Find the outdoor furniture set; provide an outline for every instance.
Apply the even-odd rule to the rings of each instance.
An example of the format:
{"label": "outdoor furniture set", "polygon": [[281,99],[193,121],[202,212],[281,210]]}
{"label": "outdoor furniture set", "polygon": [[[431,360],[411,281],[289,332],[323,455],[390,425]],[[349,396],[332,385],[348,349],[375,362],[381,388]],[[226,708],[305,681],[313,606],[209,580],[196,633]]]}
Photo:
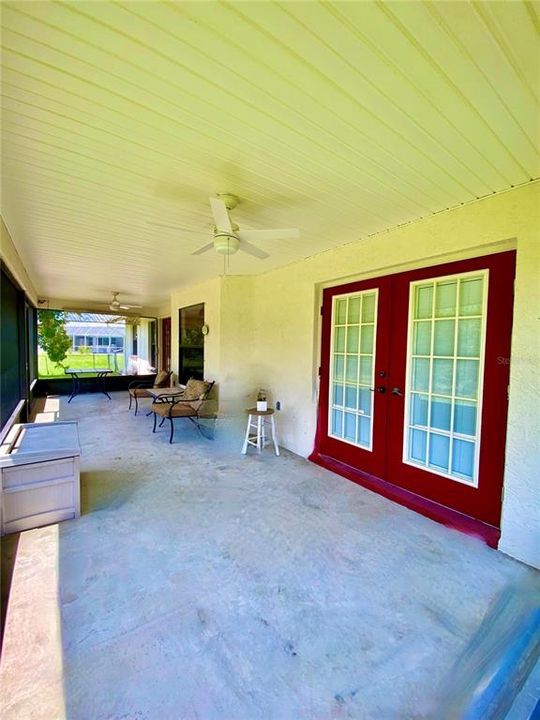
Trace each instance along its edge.
{"label": "outdoor furniture set", "polygon": [[[170,427],[169,443],[173,443],[175,418],[186,418],[192,422],[202,435],[200,418],[216,418],[213,401],[208,398],[215,383],[190,378],[185,386],[165,387],[170,380],[171,373],[161,372],[151,387],[149,383],[132,383],[129,388],[129,410],[135,400],[135,416],[138,411],[138,399],[143,398],[152,398],[151,408],[147,415],[153,414],[153,434],[168,418]],[[241,454],[246,454],[249,446],[255,447],[259,454],[270,441],[266,433],[266,427],[269,426],[271,442],[276,455],[280,455],[274,419],[274,409],[268,408],[265,401],[263,409],[258,402],[257,407],[246,410],[248,417],[247,428]],[[161,419],[158,426],[158,415]]]}
{"label": "outdoor furniture set", "polygon": [[[154,414],[153,432],[156,433],[157,417],[161,418],[159,428],[168,418],[170,426],[169,444],[173,442],[174,432],[174,418],[188,418],[202,434],[200,419],[204,417],[216,417],[210,406],[209,395],[215,383],[201,380],[190,379],[185,386],[181,386],[169,388],[157,384],[157,380],[163,380],[158,376],[153,387],[129,387],[130,401],[129,409],[135,399],[135,414],[137,414],[138,404],[138,399],[142,397],[151,397],[153,400],[149,414]],[[169,382],[170,372],[163,382]]]}

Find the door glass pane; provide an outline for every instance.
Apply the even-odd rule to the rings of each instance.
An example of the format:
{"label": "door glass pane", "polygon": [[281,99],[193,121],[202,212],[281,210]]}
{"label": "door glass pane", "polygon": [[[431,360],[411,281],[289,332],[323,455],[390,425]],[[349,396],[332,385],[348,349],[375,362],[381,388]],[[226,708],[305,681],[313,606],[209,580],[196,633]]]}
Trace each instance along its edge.
{"label": "door glass pane", "polygon": [[409,457],[420,462],[420,463],[425,464],[426,458],[427,436],[426,432],[414,429],[410,434],[410,442]]}
{"label": "door glass pane", "polygon": [[433,284],[429,283],[428,285],[418,286],[415,295],[415,318],[431,318],[433,313]]}
{"label": "door glass pane", "polygon": [[356,387],[346,386],[345,391],[345,407],[349,409],[356,409],[357,405],[357,392],[358,392]]}
{"label": "door glass pane", "polygon": [[479,361],[477,360],[457,360],[456,383],[456,396],[475,398],[477,394]]}
{"label": "door glass pane", "polygon": [[336,437],[342,437],[343,416],[343,412],[338,410],[333,410],[332,415],[332,434]]}
{"label": "door glass pane", "polygon": [[346,335],[345,327],[336,327],[335,343],[335,347],[336,351],[341,352],[345,352],[345,333]]}
{"label": "door glass pane", "polygon": [[359,412],[365,415],[371,415],[371,405],[372,393],[369,388],[361,387],[359,389]]}
{"label": "door glass pane", "polygon": [[345,422],[344,435],[345,439],[354,441],[356,437],[356,414],[346,412],[344,416]]}
{"label": "door glass pane", "polygon": [[454,352],[454,336],[455,320],[437,320],[434,324],[434,355],[439,356],[453,356]]}
{"label": "door glass pane", "polygon": [[364,325],[362,328],[361,341],[360,352],[370,354],[373,352],[373,339],[374,325]]}
{"label": "door glass pane", "polygon": [[479,426],[485,327],[487,272],[483,271],[411,283],[411,314],[409,322],[409,355],[407,359],[406,416],[406,429],[404,439],[404,460],[440,475],[476,486],[480,431]]}
{"label": "door glass pane", "polygon": [[452,395],[453,369],[454,364],[453,360],[443,359],[434,359],[433,364],[432,391],[441,394]]}
{"label": "door glass pane", "polygon": [[334,362],[334,380],[339,381],[344,381],[344,355],[335,355]]}
{"label": "door glass pane", "polygon": [[429,460],[429,466],[446,470],[448,470],[449,464],[450,437],[434,433],[430,433]]}
{"label": "door glass pane", "polygon": [[435,317],[452,317],[455,315],[457,281],[453,280],[449,282],[437,282],[436,287],[435,312]]}
{"label": "door glass pane", "polygon": [[432,325],[431,321],[414,322],[414,336],[413,353],[416,355],[429,355],[431,350],[431,335]]}
{"label": "door glass pane", "polygon": [[360,320],[361,297],[354,297],[350,299],[348,305],[348,324],[359,324]]}
{"label": "door glass pane", "polygon": [[357,441],[359,445],[366,446],[370,444],[370,431],[371,423],[369,417],[358,417],[358,436]]}
{"label": "door glass pane", "polygon": [[429,379],[430,359],[413,359],[412,385],[412,389],[418,391],[428,391],[429,387]]}
{"label": "door glass pane", "polygon": [[476,403],[458,399],[455,403],[454,410],[454,432],[456,433],[474,436],[476,433],[476,422],[477,410]]}
{"label": "door glass pane", "polygon": [[[370,450],[372,445],[372,423],[374,394],[371,389],[373,386],[374,370],[377,292],[372,290],[334,298],[332,318],[332,351],[331,404],[329,415],[329,435]],[[343,406],[347,410],[342,412]]]}
{"label": "door glass pane", "polygon": [[370,292],[363,295],[362,300],[362,323],[373,323],[375,319],[376,293]]}
{"label": "door glass pane", "polygon": [[373,362],[372,355],[368,356],[360,356],[360,375],[359,379],[362,384],[371,386]]}
{"label": "door glass pane", "polygon": [[347,319],[347,299],[340,299],[337,301],[336,324],[345,324]]}
{"label": "door glass pane", "polygon": [[482,323],[480,318],[472,319],[460,319],[458,322],[458,356],[467,357],[479,357],[480,353],[480,346]]}
{"label": "door glass pane", "polygon": [[352,383],[356,384],[358,372],[358,355],[347,355],[346,368],[346,379],[348,383]]}
{"label": "door glass pane", "polygon": [[352,326],[347,328],[347,341],[346,345],[347,349],[347,353],[358,353],[359,335],[359,326]]}
{"label": "door glass pane", "polygon": [[333,388],[333,401],[334,405],[342,406],[344,397],[344,386],[338,383],[334,383]]}
{"label": "door glass pane", "polygon": [[465,279],[460,282],[460,288],[459,297],[460,295],[459,312],[459,316],[481,315],[483,302],[484,278],[474,278],[472,279]]}
{"label": "door glass pane", "polygon": [[439,397],[433,396],[431,402],[431,427],[446,431],[450,430],[452,404],[450,398]]}
{"label": "door glass pane", "polygon": [[429,396],[413,393],[411,396],[411,404],[412,424],[416,426],[428,426],[428,401]]}
{"label": "door glass pane", "polygon": [[453,452],[452,463],[453,471],[468,478],[472,478],[474,469],[474,459],[475,443],[464,441],[460,439],[455,439],[453,445]]}

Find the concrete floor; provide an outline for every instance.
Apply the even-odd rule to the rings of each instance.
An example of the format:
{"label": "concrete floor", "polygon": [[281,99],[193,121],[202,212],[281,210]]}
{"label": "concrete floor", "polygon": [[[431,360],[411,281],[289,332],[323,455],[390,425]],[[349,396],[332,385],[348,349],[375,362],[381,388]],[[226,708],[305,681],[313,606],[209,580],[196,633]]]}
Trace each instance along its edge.
{"label": "concrete floor", "polygon": [[[102,395],[82,395],[61,407],[61,419],[79,419],[82,448],[82,518],[58,526],[58,568],[65,716],[71,720],[392,720],[438,718],[437,690],[494,599],[506,584],[534,572],[471,538],[437,524],[285,451],[279,459],[271,454],[240,456],[241,437],[218,425],[214,440],[203,439],[188,421],[177,421],[175,444],[169,446],[166,428],[152,436],[150,417],[128,413],[125,393],[116,393],[110,402]],[[41,702],[29,689],[12,717],[39,718]],[[19,568],[19,589],[35,570],[36,560]],[[51,528],[27,536],[42,542]],[[31,703],[33,713],[19,715]]]}

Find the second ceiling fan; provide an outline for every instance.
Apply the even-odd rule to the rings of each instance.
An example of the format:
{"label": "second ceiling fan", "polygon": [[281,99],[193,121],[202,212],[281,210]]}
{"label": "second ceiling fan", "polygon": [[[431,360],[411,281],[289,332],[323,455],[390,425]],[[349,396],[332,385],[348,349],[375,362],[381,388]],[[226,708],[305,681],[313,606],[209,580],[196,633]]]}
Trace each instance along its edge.
{"label": "second ceiling fan", "polygon": [[240,250],[260,259],[269,257],[268,253],[255,246],[252,242],[298,238],[300,234],[298,229],[249,230],[243,231],[230,220],[229,211],[235,208],[238,203],[238,198],[231,194],[218,194],[218,197],[210,197],[210,203],[214,224],[214,232],[212,241],[192,253],[194,255],[202,254],[213,249],[223,255],[231,255]]}

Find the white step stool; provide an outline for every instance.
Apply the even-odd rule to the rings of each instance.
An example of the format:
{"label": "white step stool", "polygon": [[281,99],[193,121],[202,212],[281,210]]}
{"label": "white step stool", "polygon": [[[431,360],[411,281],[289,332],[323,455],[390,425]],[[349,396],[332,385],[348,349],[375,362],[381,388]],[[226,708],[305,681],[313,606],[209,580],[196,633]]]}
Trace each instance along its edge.
{"label": "white step stool", "polygon": [[276,455],[280,455],[276,434],[274,416],[274,409],[268,409],[261,412],[255,408],[251,408],[245,411],[248,413],[248,419],[242,454],[247,454],[248,444],[256,448],[260,453],[267,443],[266,433],[265,428],[267,424],[270,424],[271,435]]}

